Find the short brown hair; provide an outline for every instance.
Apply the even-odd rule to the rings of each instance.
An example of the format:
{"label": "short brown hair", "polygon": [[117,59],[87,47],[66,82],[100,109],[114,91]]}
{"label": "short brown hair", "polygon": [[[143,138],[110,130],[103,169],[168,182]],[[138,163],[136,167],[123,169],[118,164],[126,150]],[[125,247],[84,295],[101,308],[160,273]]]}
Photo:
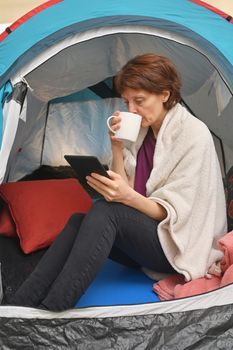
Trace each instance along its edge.
{"label": "short brown hair", "polygon": [[164,107],[169,110],[177,103],[181,100],[180,90],[181,86],[181,80],[174,64],[166,57],[159,55],[149,53],[137,56],[132,59],[125,64],[116,76],[114,82],[117,90],[121,95],[127,87],[137,90],[142,89],[152,93],[159,94],[166,90],[170,91],[170,96],[167,102],[164,103]]}

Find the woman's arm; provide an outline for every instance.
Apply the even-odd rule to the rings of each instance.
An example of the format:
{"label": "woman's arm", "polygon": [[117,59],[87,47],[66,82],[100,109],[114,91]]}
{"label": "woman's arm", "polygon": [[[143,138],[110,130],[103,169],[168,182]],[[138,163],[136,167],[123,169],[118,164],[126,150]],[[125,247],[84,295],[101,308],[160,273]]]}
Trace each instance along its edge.
{"label": "woman's arm", "polygon": [[126,200],[124,204],[125,204],[132,207],[149,216],[156,220],[161,221],[166,218],[167,214],[166,210],[163,206],[158,203],[157,203],[152,200],[145,197],[134,190],[132,192]]}
{"label": "woman's arm", "polygon": [[110,170],[108,172],[111,179],[102,176],[94,173],[87,177],[87,181],[90,186],[103,195],[106,200],[110,202],[119,202],[134,208],[147,215],[155,219],[160,221],[167,217],[167,213],[164,207],[157,203],[143,196],[134,190],[122,177],[122,176]]}
{"label": "woman's arm", "polygon": [[113,146],[112,144],[112,159],[111,170],[118,174],[128,183],[129,183],[128,180],[127,174],[126,174],[124,166],[123,153],[122,145],[117,146]]}
{"label": "woman's arm", "polygon": [[[112,170],[108,171],[111,179],[102,176],[94,173],[87,177],[87,181],[89,185],[102,195],[107,201],[114,202],[119,202],[134,208],[147,215],[155,219],[160,221],[167,217],[167,213],[164,207],[157,203],[143,196],[134,190],[132,185],[130,183],[124,168],[123,150],[123,146],[122,142],[115,137],[114,133],[110,133],[110,138],[112,150],[112,163],[111,168]],[[112,120],[111,128],[115,131],[119,129],[121,119],[119,115],[120,111],[116,111],[113,115],[116,117]]]}
{"label": "woman's arm", "polygon": [[[112,158],[111,169],[116,173],[120,174],[125,181],[128,182],[128,178],[126,172],[125,173],[123,154],[123,142],[116,138],[114,134],[110,132],[110,134],[109,132],[111,144],[112,152]],[[119,129],[121,120],[120,115],[119,117],[120,112],[116,111],[113,115],[115,116],[112,121],[111,128],[115,131]]]}

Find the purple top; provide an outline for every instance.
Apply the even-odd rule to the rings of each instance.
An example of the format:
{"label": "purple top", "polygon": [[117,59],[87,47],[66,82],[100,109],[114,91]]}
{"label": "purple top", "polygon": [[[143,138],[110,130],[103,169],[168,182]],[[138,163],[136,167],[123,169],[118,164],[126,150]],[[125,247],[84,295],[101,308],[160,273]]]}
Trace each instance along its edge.
{"label": "purple top", "polygon": [[134,189],[138,192],[144,196],[146,196],[146,183],[148,179],[153,168],[153,159],[156,142],[156,139],[151,128],[149,128],[148,131],[140,148],[137,155],[137,162],[135,176]]}

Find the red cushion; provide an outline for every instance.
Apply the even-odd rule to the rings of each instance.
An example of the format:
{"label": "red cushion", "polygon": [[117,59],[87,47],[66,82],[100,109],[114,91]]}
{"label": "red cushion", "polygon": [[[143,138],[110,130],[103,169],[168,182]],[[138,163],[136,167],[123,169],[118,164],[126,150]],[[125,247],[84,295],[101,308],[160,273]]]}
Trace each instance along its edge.
{"label": "red cushion", "polygon": [[0,213],[0,234],[3,235],[10,237],[13,237],[17,235],[16,233],[16,229],[15,224],[13,220],[10,212],[7,205],[5,204],[1,210]]}
{"label": "red cushion", "polygon": [[90,208],[92,204],[91,198],[84,190],[76,179],[66,179],[64,180],[48,180],[30,181],[2,184],[0,187],[0,195],[4,201],[8,204],[10,211],[16,225],[16,230],[20,240],[21,247],[24,253],[29,253],[44,247],[49,246],[64,227],[68,219],[73,213],[78,212],[86,213]]}

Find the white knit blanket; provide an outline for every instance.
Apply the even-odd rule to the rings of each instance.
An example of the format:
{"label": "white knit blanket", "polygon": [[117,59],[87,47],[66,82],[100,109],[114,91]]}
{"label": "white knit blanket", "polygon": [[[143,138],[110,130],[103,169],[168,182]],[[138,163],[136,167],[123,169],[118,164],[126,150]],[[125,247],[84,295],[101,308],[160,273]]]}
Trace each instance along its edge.
{"label": "white knit blanket", "polygon": [[[167,258],[176,271],[184,275],[187,281],[204,276],[212,265],[222,258],[222,253],[216,246],[216,241],[227,232],[225,198],[220,168],[212,137],[206,125],[192,115],[182,105],[178,104],[167,113],[159,132],[154,155],[154,167],[146,185],[148,198],[161,204],[167,211],[167,216],[165,220],[161,221],[158,227],[158,235],[163,249]],[[137,142],[129,148],[124,150],[125,169],[129,177],[133,181],[135,171],[137,151],[140,147],[147,132],[146,128],[141,130]]]}

